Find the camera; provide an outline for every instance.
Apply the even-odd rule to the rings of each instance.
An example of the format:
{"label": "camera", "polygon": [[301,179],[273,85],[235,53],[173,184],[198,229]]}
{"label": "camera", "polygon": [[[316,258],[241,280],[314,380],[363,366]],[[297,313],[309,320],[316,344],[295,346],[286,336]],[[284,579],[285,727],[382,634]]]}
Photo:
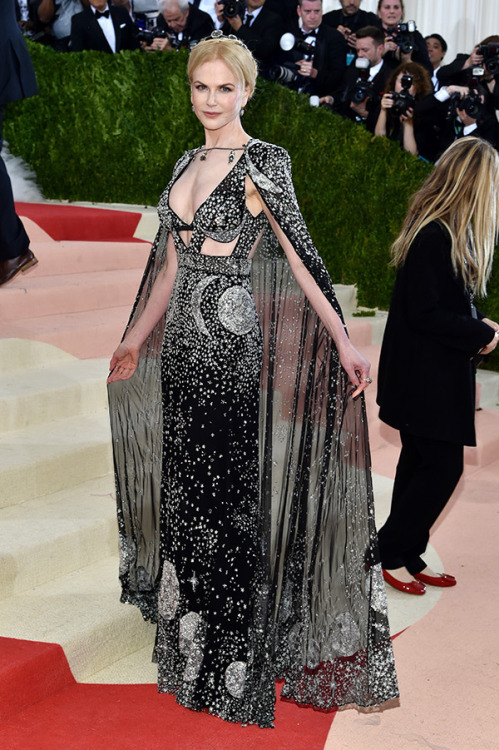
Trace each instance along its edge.
{"label": "camera", "polygon": [[245,11],[245,3],[238,0],[226,0],[223,5],[223,14],[225,18],[233,18],[239,15],[243,15]]}
{"label": "camera", "polygon": [[479,45],[478,50],[478,54],[482,55],[484,59],[484,64],[488,72],[492,75],[497,75],[499,72],[499,43],[489,43],[487,44]]}
{"label": "camera", "polygon": [[139,42],[143,42],[147,45],[151,44],[154,38],[165,38],[168,36],[166,30],[162,29],[157,26],[157,20],[159,15],[158,11],[141,13],[136,14],[135,20],[135,24],[138,31],[137,38]]}
{"label": "camera", "polygon": [[479,117],[482,107],[482,100],[478,88],[480,82],[480,78],[484,76],[484,69],[480,67],[472,68],[472,78],[470,83],[469,92],[467,95],[461,98],[461,95],[457,93],[452,95],[450,101],[449,114],[454,117],[457,113],[457,109],[465,111],[468,116],[474,119]]}
{"label": "camera", "polygon": [[280,39],[280,46],[283,51],[287,51],[296,50],[302,53],[307,57],[313,56],[315,48],[316,36],[312,35],[303,39],[297,38],[291,33],[285,33]]}
{"label": "camera", "polygon": [[292,85],[299,79],[299,68],[297,64],[293,63],[289,63],[285,65],[274,65],[269,68],[267,72],[267,76],[270,81],[278,82],[284,85]]}
{"label": "camera", "polygon": [[346,90],[344,101],[360,104],[367,98],[371,99],[375,96],[375,92],[369,80],[368,82],[370,65],[369,60],[365,58],[357,58],[355,61],[355,67],[358,73],[358,77],[353,85]]}
{"label": "camera", "polygon": [[147,45],[150,46],[155,38],[167,38],[168,36],[167,31],[158,27],[154,27],[150,29],[139,29],[137,36],[138,42],[143,42]]}
{"label": "camera", "polygon": [[415,21],[411,20],[387,29],[388,36],[391,36],[403,54],[410,54],[414,49],[414,40],[413,35],[417,28]]}
{"label": "camera", "polygon": [[401,79],[402,91],[398,92],[393,91],[389,93],[393,100],[393,105],[388,111],[394,116],[398,116],[405,115],[409,108],[413,108],[415,104],[415,98],[408,92],[413,83],[413,77],[408,74],[404,74]]}

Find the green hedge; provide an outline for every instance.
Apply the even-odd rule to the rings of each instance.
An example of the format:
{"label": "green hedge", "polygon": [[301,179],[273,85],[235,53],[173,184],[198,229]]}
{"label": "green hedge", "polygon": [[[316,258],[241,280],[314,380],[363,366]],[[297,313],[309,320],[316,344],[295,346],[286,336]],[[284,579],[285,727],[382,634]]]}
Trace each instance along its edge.
{"label": "green hedge", "polygon": [[[191,110],[185,54],[126,52],[114,55],[92,52],[62,54],[32,43],[30,47],[41,94],[7,109],[4,133],[13,153],[21,156],[32,166],[46,198],[146,204],[155,204],[170,175],[174,162],[184,150],[202,144],[202,129]],[[306,98],[262,79],[243,119],[248,134],[286,147],[292,158],[297,196],[312,235],[336,283],[357,284],[360,305],[388,309],[394,272],[388,266],[388,251],[405,215],[408,198],[424,179],[432,167],[402,151],[399,146],[383,138],[374,138],[363,128],[333,115],[328,110],[311,108]],[[485,309],[499,318],[499,287],[496,273]]]}

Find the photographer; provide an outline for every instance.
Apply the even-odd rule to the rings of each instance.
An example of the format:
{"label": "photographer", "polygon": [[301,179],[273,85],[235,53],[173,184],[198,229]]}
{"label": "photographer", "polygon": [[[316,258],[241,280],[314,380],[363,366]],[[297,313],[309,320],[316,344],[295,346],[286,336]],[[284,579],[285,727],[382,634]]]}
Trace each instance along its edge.
{"label": "photographer", "polygon": [[440,86],[440,82],[438,78],[438,74],[441,68],[443,58],[444,58],[448,48],[446,41],[441,35],[435,33],[425,37],[429,58],[433,68],[432,78],[432,82],[435,92],[439,90]]}
{"label": "photographer", "polygon": [[[392,71],[383,62],[384,44],[384,34],[377,26],[368,26],[357,30],[355,51],[358,59],[347,68],[343,89],[334,107],[335,111],[342,116],[365,125],[368,130],[373,133],[377,121],[381,99],[388,79]],[[367,61],[368,67],[362,70],[356,67],[361,65],[360,61]],[[333,103],[327,100],[323,103]]]}
{"label": "photographer", "polygon": [[478,68],[473,69],[474,73],[470,79],[470,86],[460,86],[453,84],[443,87],[431,97],[421,103],[421,108],[428,114],[432,116],[440,131],[440,147],[438,157],[455,139],[471,135],[484,139],[496,148],[499,148],[499,125],[495,112],[490,112],[484,104],[485,96],[485,89],[480,80],[479,74],[482,69]]}
{"label": "photographer", "polygon": [[215,4],[218,19],[222,24],[222,32],[227,35],[232,34],[243,41],[253,54],[262,67],[273,61],[279,50],[279,40],[283,32],[283,25],[280,16],[268,9],[265,0],[247,0],[246,4],[235,0],[221,0]]}
{"label": "photographer", "polygon": [[356,33],[358,30],[368,26],[378,25],[378,20],[376,15],[372,12],[361,10],[360,7],[362,0],[339,0],[341,6],[341,10],[330,11],[324,15],[323,22],[343,34],[352,52],[356,52]]}
{"label": "photographer", "polygon": [[[346,67],[347,44],[341,33],[322,23],[322,0],[298,0],[297,13],[298,17],[288,29],[288,39],[295,40],[291,48],[284,48],[277,60],[281,68],[287,69],[291,75],[284,79],[275,74],[275,79],[296,90],[315,95],[322,96],[336,90],[341,85]],[[302,21],[302,27],[298,23],[298,19]],[[281,38],[281,49],[284,42]]]}
{"label": "photographer", "polygon": [[484,104],[487,110],[493,115],[499,107],[499,89],[497,83],[499,71],[499,35],[491,35],[478,44],[469,55],[462,53],[458,54],[453,62],[446,66],[442,66],[438,72],[438,77],[441,87],[453,84],[462,85],[469,85],[472,74],[473,68],[480,67],[484,68],[484,74],[482,79],[484,99]]}
{"label": "photographer", "polygon": [[402,24],[404,15],[404,7],[403,0],[378,0],[377,13],[383,30],[385,34],[385,50],[384,61],[392,68],[396,68],[401,62],[415,62],[425,67],[431,76],[434,71],[429,59],[426,43],[423,37],[417,29],[411,31],[396,28]]}
{"label": "photographer", "polygon": [[158,36],[153,38],[150,44],[142,44],[146,52],[157,51],[169,51],[192,47],[203,38],[210,35],[214,28],[212,17],[195,7],[191,6],[188,0],[158,0],[158,8],[160,12],[157,19]]}
{"label": "photographer", "polygon": [[427,151],[431,149],[432,131],[427,120],[419,120],[417,114],[417,103],[432,93],[432,88],[429,75],[424,67],[416,63],[410,62],[401,64],[391,75],[387,82],[387,91],[382,98],[380,111],[374,132],[376,136],[385,136],[399,143],[403,149],[413,154],[427,158]]}

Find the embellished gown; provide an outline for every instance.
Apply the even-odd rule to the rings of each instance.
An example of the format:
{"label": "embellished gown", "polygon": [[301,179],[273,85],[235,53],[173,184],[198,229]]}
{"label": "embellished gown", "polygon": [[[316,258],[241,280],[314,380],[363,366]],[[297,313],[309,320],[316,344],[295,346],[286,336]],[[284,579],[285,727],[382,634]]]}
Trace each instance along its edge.
{"label": "embellished gown", "polygon": [[[158,690],[174,694],[179,703],[195,710],[207,710],[227,720],[273,726],[276,678],[284,677],[283,696],[321,708],[354,703],[364,706],[377,704],[398,695],[375,529],[364,397],[353,400],[334,343],[296,282],[263,211],[255,217],[246,208],[245,182],[248,175],[320,290],[341,316],[329,276],[301,218],[292,186],[289,155],[281,148],[251,138],[242,154],[196,212],[189,227],[169,207],[170,189],[200,151],[188,151],[179,161],[157,208],[161,223],[129,324],[133,325],[144,308],[155,279],[164,262],[170,232],[177,252],[178,269],[166,314],[143,346],[138,370],[130,380],[110,384],[110,408],[117,487],[122,600],[139,606],[144,617],[158,623],[154,657],[158,664]],[[230,256],[205,255],[201,252],[206,238],[234,245]],[[188,246],[181,237],[182,229],[192,232]]]}

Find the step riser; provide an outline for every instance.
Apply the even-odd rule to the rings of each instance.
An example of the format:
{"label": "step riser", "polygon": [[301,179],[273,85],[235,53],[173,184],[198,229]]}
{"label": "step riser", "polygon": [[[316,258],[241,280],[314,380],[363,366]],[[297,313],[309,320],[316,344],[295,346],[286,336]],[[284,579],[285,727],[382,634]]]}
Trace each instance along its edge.
{"label": "step riser", "polygon": [[95,628],[89,631],[86,638],[67,642],[63,645],[71,670],[77,681],[84,681],[124,656],[132,653],[150,644],[152,658],[155,628],[150,624],[145,623],[137,609],[129,605],[121,604],[121,611],[114,621],[105,623],[96,623]]}
{"label": "step riser", "polygon": [[0,398],[0,433],[29,428],[46,422],[51,419],[61,419],[104,411],[107,406],[107,394],[103,379],[70,384],[66,387],[27,395]]}
{"label": "step riser", "polygon": [[53,454],[44,459],[35,459],[21,466],[16,460],[16,451],[12,449],[12,468],[4,468],[0,473],[0,508],[20,503],[59,491],[84,482],[96,477],[104,476],[112,472],[112,454],[110,441],[103,441],[88,445],[75,445],[71,448],[64,450],[62,446],[55,446]]}
{"label": "step riser", "polygon": [[[101,322],[98,327],[62,328],[49,324],[49,328],[45,329],[39,324],[36,328],[22,322],[0,325],[0,339],[8,333],[17,337],[17,338],[47,343],[81,359],[92,358],[104,358],[109,360],[113,352],[121,339],[130,315],[130,306],[126,306],[105,311],[101,315]],[[108,317],[112,318],[111,322],[105,322]]]}
{"label": "step riser", "polygon": [[140,271],[144,269],[151,247],[150,243],[135,242],[122,243],[104,242],[98,243],[61,241],[63,242],[32,242],[31,246],[39,262],[32,273],[41,277],[83,273],[99,271],[108,272],[116,270],[133,269]]}
{"label": "step riser", "polygon": [[[116,516],[102,521],[96,519],[94,524],[81,529],[66,533],[56,540],[51,539],[47,542],[23,550],[17,555],[0,555],[0,601],[24,592],[58,577],[85,567],[90,561],[94,562],[118,554],[118,534]],[[13,528],[19,531],[19,524],[12,524]]]}
{"label": "step riser", "polygon": [[2,295],[0,302],[0,319],[4,322],[11,320],[21,320],[59,314],[62,309],[68,314],[95,310],[106,310],[110,305],[118,307],[125,306],[131,308],[136,296],[142,273],[132,271],[124,281],[114,280],[112,271],[106,278],[106,282],[90,287],[84,284],[70,284],[63,287],[56,286],[40,289],[30,289],[27,294],[23,289],[10,287],[7,295]]}

